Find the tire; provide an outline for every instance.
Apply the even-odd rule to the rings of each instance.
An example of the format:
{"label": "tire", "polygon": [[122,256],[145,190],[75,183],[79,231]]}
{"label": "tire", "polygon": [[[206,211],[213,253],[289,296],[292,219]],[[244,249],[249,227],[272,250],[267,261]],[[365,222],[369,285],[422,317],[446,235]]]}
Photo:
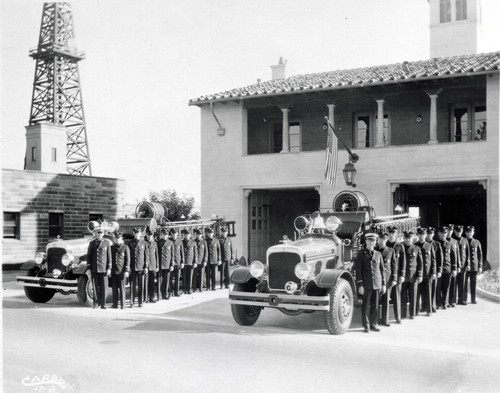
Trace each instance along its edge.
{"label": "tire", "polygon": [[[45,303],[52,299],[57,290],[53,289],[41,288],[24,286],[24,290],[25,294],[29,300],[35,303]],[[31,270],[25,275],[32,277],[36,276],[35,271]]]}
{"label": "tire", "polygon": [[81,305],[86,306],[93,307],[93,293],[92,280],[89,279],[88,275],[84,273],[78,277],[77,293],[77,297]]}
{"label": "tire", "polygon": [[351,286],[345,279],[339,278],[335,287],[329,290],[329,310],[324,312],[325,322],[326,327],[329,333],[335,335],[340,335],[345,333],[351,324],[354,309],[353,292]]}
{"label": "tire", "polygon": [[[236,323],[242,326],[249,326],[254,325],[260,316],[261,308],[259,307],[243,305],[232,304],[231,309],[233,317]],[[234,291],[250,292],[247,286],[240,284],[234,284]]]}

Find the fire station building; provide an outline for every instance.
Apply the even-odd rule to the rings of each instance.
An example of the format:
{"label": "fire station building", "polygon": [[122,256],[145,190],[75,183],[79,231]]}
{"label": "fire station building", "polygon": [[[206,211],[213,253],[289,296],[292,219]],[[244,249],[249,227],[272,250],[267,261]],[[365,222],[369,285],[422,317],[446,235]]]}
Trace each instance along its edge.
{"label": "fire station building", "polygon": [[[431,58],[427,60],[286,77],[284,61],[273,67],[273,79],[245,87],[199,97],[189,102],[201,108],[201,214],[206,217],[215,212],[237,222],[234,245],[241,257],[264,260],[266,247],[278,243],[284,234],[293,238],[293,221],[296,216],[321,209],[331,209],[334,196],[345,188],[365,193],[378,216],[394,214],[396,207],[417,212],[421,218],[421,225],[437,227],[451,223],[476,226],[476,236],[482,243],[486,258],[492,266],[499,266],[499,221],[500,52],[480,53],[478,1],[448,1],[430,0]],[[323,127],[325,115],[329,118],[339,136],[360,158],[356,164],[356,189],[346,186],[341,172],[350,157],[339,142],[336,187],[330,187],[323,177],[327,134]],[[443,45],[453,37],[453,45]]]}

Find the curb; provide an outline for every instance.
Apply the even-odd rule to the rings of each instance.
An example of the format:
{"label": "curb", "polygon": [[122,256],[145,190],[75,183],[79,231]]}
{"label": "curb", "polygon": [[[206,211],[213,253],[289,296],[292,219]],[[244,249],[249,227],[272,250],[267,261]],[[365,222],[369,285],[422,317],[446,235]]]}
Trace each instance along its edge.
{"label": "curb", "polygon": [[500,303],[500,295],[495,294],[490,292],[485,291],[478,287],[476,287],[476,291],[479,296],[486,298],[495,302]]}

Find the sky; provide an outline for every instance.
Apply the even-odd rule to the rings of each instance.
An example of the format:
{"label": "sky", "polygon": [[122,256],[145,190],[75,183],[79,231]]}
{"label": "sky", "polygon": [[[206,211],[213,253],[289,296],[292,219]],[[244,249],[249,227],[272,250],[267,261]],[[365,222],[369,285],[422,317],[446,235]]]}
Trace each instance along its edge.
{"label": "sky", "polygon": [[[108,0],[79,0],[72,3],[77,48],[86,52],[86,58],[79,63],[80,77],[93,175],[126,179],[126,202],[133,203],[147,196],[149,190],[173,189],[194,196],[198,207],[200,199],[200,112],[198,107],[187,105],[190,98],[243,86],[271,78],[271,65],[277,64],[279,57],[287,58],[287,76],[300,74],[424,59],[429,58],[429,6],[426,0]],[[0,0],[1,49],[0,96],[1,155],[3,168],[22,169],[25,152],[25,127],[29,120],[35,61],[28,56],[29,49],[37,46],[43,2],[32,0]],[[500,17],[500,0],[482,0],[489,11],[483,13],[483,22],[492,38],[491,50],[500,50],[495,22]]]}

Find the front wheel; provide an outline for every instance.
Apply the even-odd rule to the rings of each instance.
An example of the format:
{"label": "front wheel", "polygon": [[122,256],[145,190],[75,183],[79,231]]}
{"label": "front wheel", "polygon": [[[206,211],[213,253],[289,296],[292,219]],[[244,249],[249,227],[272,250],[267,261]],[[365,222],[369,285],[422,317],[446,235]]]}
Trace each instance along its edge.
{"label": "front wheel", "polygon": [[[35,303],[45,303],[52,299],[57,290],[51,289],[34,287],[24,286],[24,292],[28,299]],[[26,275],[32,277],[36,276],[35,271],[29,270]]]}
{"label": "front wheel", "polygon": [[[245,305],[232,304],[231,307],[233,318],[235,322],[242,326],[250,326],[256,323],[260,315],[261,309],[260,307],[251,306]],[[249,292],[247,288],[241,284],[235,284],[234,291]]]}
{"label": "front wheel", "polygon": [[329,310],[324,312],[325,322],[326,327],[330,334],[337,335],[344,334],[351,324],[353,313],[353,292],[349,283],[344,278],[339,278],[335,287],[329,290]]}

